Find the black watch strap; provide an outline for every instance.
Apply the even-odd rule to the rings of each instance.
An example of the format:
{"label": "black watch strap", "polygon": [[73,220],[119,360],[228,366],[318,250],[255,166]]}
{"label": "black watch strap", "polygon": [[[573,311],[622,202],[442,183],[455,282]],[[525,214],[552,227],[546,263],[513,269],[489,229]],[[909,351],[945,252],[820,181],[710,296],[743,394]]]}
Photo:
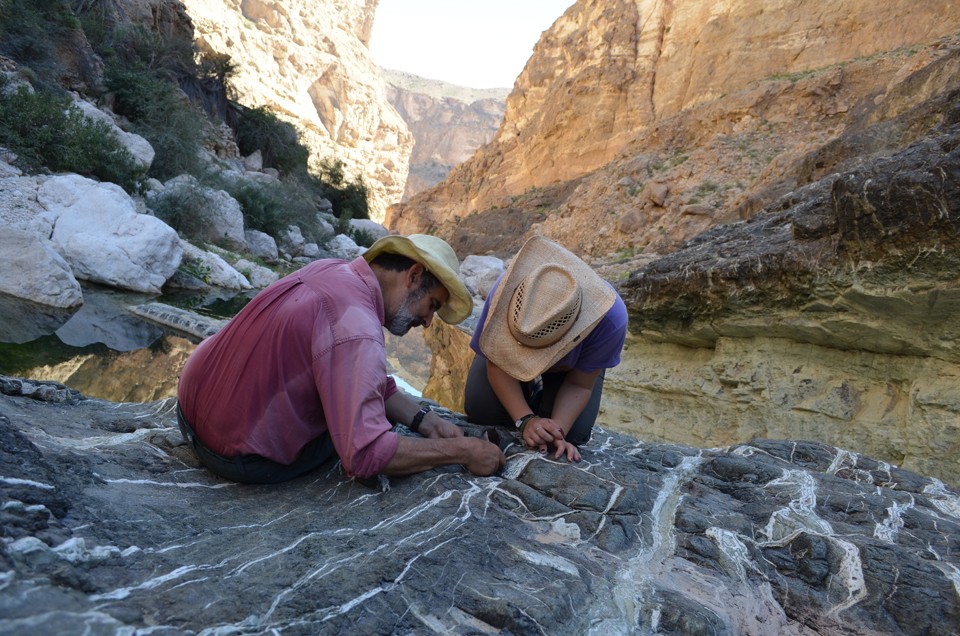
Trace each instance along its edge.
{"label": "black watch strap", "polygon": [[422,407],[417,413],[414,417],[408,428],[415,433],[419,431],[420,426],[424,418],[427,413],[431,412],[431,409],[428,407]]}
{"label": "black watch strap", "polygon": [[515,425],[517,429],[521,431],[526,422],[533,418],[538,416],[534,413],[529,413],[515,421]]}

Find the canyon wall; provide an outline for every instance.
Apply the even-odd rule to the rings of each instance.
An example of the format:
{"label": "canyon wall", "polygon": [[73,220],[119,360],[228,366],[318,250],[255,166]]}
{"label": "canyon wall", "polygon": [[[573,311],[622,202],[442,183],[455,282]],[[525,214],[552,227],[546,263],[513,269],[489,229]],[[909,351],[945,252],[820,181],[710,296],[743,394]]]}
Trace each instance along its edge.
{"label": "canyon wall", "polygon": [[388,102],[385,86],[367,48],[378,0],[351,0],[331,2],[320,0],[292,0],[281,3],[264,0],[183,0],[194,26],[196,41],[202,49],[229,55],[238,68],[230,80],[244,106],[265,106],[298,127],[314,161],[338,159],[344,162],[349,177],[362,177],[370,192],[370,217],[382,221],[387,204],[400,200],[404,189],[413,139],[403,120]]}
{"label": "canyon wall", "polygon": [[381,69],[386,82],[388,99],[406,123],[414,138],[414,144],[403,200],[440,183],[455,166],[471,157],[478,148],[492,140],[503,119],[507,89],[473,89],[419,77],[398,71]]}
{"label": "canyon wall", "polygon": [[748,216],[761,207],[772,188],[782,193],[800,183],[799,168],[809,154],[832,142],[854,119],[856,107],[878,108],[909,74],[941,55],[941,38],[960,30],[960,5],[944,0],[917,5],[901,0],[880,5],[862,0],[847,0],[812,10],[799,0],[772,3],[753,0],[740,2],[581,0],[567,10],[541,38],[507,101],[505,119],[495,139],[451,173],[443,184],[389,210],[387,225],[400,232],[431,231],[451,240],[460,254],[492,252],[503,256],[512,253],[529,233],[544,233],[587,256],[601,258],[617,253],[666,253],[716,223]]}
{"label": "canyon wall", "polygon": [[[923,107],[871,127],[856,137],[888,138],[894,127],[909,128],[931,118],[941,120],[925,137],[891,156],[871,159],[846,172],[829,174],[786,195],[746,220],[717,226],[676,250],[633,271],[616,286],[630,310],[630,331],[622,363],[607,374],[599,424],[644,438],[713,448],[760,438],[820,441],[937,477],[951,484],[960,483],[960,399],[956,391],[960,378],[960,210],[960,72],[951,89],[932,97]],[[457,408],[471,355],[468,348],[469,330],[434,324],[428,332],[437,361],[424,394]],[[844,137],[841,145],[856,146],[856,139]]]}

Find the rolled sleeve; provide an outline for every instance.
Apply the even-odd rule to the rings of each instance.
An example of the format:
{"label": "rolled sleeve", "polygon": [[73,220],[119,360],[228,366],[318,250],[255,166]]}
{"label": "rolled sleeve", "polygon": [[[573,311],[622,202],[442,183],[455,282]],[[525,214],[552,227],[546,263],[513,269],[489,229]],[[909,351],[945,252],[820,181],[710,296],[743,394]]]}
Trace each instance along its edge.
{"label": "rolled sleeve", "polygon": [[386,416],[384,403],[389,394],[396,391],[395,385],[387,373],[382,343],[370,337],[356,337],[339,343],[314,358],[313,365],[316,384],[323,406],[324,414],[333,443],[347,474],[353,476],[368,477],[381,473],[396,453],[399,440]]}

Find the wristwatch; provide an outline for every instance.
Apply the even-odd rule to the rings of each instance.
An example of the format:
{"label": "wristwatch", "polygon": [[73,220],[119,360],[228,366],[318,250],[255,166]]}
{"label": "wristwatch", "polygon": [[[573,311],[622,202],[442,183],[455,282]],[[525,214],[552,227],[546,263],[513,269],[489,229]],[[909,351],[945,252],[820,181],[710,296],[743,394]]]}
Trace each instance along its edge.
{"label": "wristwatch", "polygon": [[408,427],[412,432],[418,432],[421,424],[424,418],[427,413],[431,412],[431,408],[424,406],[417,413],[414,417],[411,423]]}
{"label": "wristwatch", "polygon": [[522,428],[526,423],[526,422],[535,417],[539,417],[534,413],[530,413],[523,416],[515,421],[515,427],[522,432]]}

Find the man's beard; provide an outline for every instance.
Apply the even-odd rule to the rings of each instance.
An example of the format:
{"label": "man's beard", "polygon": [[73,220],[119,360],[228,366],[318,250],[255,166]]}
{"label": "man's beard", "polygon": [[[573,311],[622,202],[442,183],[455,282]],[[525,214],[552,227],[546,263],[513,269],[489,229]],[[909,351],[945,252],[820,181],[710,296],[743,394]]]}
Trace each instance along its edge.
{"label": "man's beard", "polygon": [[409,308],[411,304],[416,303],[426,295],[427,290],[421,287],[409,294],[402,305],[393,316],[387,316],[386,327],[389,332],[394,335],[401,336],[405,335],[411,328],[426,324],[423,320],[414,316]]}

